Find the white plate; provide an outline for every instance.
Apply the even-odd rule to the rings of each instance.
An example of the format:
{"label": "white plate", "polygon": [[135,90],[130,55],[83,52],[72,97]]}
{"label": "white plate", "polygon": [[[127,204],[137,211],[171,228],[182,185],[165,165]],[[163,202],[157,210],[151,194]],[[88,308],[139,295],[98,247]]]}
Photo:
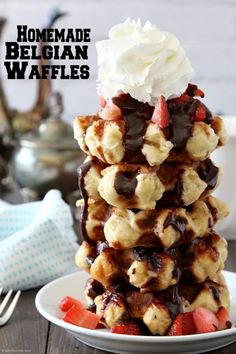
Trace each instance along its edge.
{"label": "white plate", "polygon": [[[84,285],[89,276],[84,272],[78,272],[58,279],[44,286],[38,293],[36,297],[36,306],[39,312],[48,320],[72,333],[74,337],[84,343],[96,348],[115,353],[169,353],[167,354],[176,353],[195,353],[204,352],[222,347],[236,341],[236,327],[225,330],[207,334],[201,334],[182,336],[170,337],[150,336],[133,336],[116,334],[110,333],[108,329],[91,330],[79,327],[65,322],[61,320],[63,313],[59,310],[58,305],[60,301],[64,296],[69,295],[84,301]],[[225,271],[224,274],[231,293],[232,308],[231,309],[231,317],[234,323],[236,323],[236,273],[233,273]]]}

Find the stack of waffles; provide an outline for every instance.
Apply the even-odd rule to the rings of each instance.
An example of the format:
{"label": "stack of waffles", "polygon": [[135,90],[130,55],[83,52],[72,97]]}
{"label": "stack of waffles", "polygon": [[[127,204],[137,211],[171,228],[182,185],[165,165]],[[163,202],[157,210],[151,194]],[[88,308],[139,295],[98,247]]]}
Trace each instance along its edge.
{"label": "stack of waffles", "polygon": [[214,117],[200,99],[205,94],[195,85],[189,84],[187,89],[180,97],[166,100],[162,96],[155,108],[133,98],[128,94],[121,93],[107,101],[102,100],[100,111],[90,116],[80,116],[75,119],[74,131],[80,147],[88,156],[79,170],[79,185],[83,199],[77,203],[81,210],[81,228],[84,240],[76,255],[76,264],[89,273],[91,277],[86,285],[85,292],[89,308],[100,316],[102,323],[109,328],[122,321],[137,323],[147,335],[166,335],[173,321],[179,313],[188,312],[202,306],[216,313],[221,306],[229,308],[229,293],[221,272],[227,256],[227,245],[225,240],[214,231],[214,225],[228,214],[227,205],[212,195],[220,180],[220,169],[216,167],[210,158],[210,154],[218,147],[228,142],[222,119],[218,116]]}

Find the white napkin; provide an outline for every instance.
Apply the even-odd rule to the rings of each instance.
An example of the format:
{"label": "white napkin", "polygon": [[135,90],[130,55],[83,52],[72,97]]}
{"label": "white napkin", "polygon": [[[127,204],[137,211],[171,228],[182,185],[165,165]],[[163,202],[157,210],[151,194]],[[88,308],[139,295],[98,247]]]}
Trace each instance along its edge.
{"label": "white napkin", "polygon": [[51,190],[45,197],[43,201],[16,205],[11,205],[4,202],[0,201],[0,286],[16,289],[28,289],[40,286],[60,276],[74,272],[77,268],[74,263],[74,256],[78,246],[76,242],[76,236],[72,228],[73,220],[69,206],[64,202],[59,191],[55,190]]}

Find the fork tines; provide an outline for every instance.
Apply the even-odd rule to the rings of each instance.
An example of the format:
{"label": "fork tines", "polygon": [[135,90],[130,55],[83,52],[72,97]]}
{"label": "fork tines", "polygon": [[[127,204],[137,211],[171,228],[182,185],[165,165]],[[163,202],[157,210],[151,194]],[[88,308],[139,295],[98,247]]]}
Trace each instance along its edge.
{"label": "fork tines", "polygon": [[[0,326],[2,326],[8,322],[13,313],[17,303],[20,296],[21,292],[20,290],[17,291],[11,301],[10,303],[9,300],[11,299],[13,292],[12,288],[11,290],[8,291],[2,301],[1,303],[1,297],[0,300]],[[3,292],[3,288],[0,288],[0,297]],[[7,305],[9,305],[7,309],[6,309]],[[6,310],[4,313],[5,308]]]}

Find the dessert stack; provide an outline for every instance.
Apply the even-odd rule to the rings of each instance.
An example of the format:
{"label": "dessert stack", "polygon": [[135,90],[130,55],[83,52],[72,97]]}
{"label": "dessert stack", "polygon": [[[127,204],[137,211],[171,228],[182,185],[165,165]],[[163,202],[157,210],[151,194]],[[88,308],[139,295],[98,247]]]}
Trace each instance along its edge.
{"label": "dessert stack", "polygon": [[[177,39],[169,33],[160,31],[148,22],[143,28],[140,23],[128,20],[110,30],[110,39],[97,44],[101,107],[98,113],[88,116],[80,116],[75,119],[74,131],[80,147],[88,156],[79,170],[79,186],[83,199],[77,203],[81,208],[81,229],[84,240],[76,255],[76,263],[92,276],[86,284],[85,292],[89,308],[100,316],[102,324],[109,328],[122,325],[125,333],[155,335],[176,334],[174,324],[179,314],[192,312],[200,307],[216,313],[222,307],[230,309],[229,293],[221,271],[227,256],[227,245],[225,240],[214,231],[214,225],[229,213],[225,203],[214,197],[212,193],[220,182],[220,169],[211,161],[210,154],[228,141],[221,117],[214,117],[202,101],[204,94],[196,85],[190,84],[192,73],[191,65]],[[143,54],[138,57],[139,45]]]}

